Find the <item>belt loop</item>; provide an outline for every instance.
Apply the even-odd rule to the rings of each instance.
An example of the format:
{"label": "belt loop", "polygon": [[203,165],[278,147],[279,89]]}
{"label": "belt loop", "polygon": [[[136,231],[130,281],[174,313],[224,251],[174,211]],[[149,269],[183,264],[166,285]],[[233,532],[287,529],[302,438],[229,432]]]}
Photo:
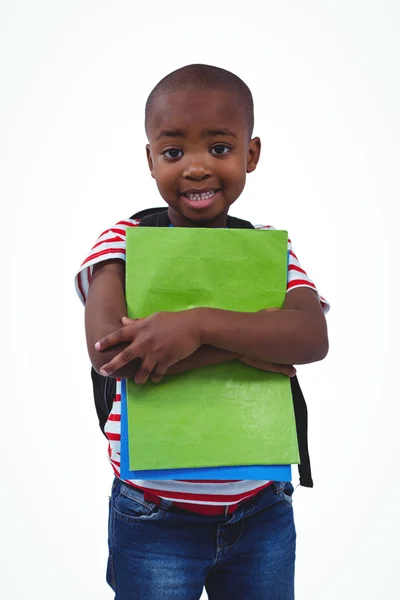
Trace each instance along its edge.
{"label": "belt loop", "polygon": [[160,505],[162,508],[168,511],[170,510],[172,505],[173,505],[173,502],[169,500],[164,500],[166,499],[161,498]]}
{"label": "belt loop", "polygon": [[143,492],[145,502],[150,502],[156,505],[157,506],[161,506],[162,508],[169,511],[173,502],[169,500],[166,500],[150,493],[151,492],[144,491],[144,494]]}
{"label": "belt loop", "polygon": [[285,485],[285,482],[283,482],[273,481],[272,484],[275,494],[279,495],[284,489]]}

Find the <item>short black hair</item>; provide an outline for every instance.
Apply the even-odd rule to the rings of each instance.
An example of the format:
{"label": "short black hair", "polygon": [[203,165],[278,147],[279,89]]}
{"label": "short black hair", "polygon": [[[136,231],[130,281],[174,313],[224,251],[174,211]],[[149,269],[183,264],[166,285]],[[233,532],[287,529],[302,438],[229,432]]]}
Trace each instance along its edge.
{"label": "short black hair", "polygon": [[249,137],[251,137],[254,126],[254,107],[252,94],[248,86],[237,76],[231,72],[215,66],[200,64],[191,64],[178,69],[165,76],[154,88],[151,92],[147,100],[145,110],[145,127],[147,130],[147,124],[155,99],[162,94],[175,92],[192,89],[212,90],[216,90],[232,92],[235,95],[238,102],[245,110],[249,128]]}

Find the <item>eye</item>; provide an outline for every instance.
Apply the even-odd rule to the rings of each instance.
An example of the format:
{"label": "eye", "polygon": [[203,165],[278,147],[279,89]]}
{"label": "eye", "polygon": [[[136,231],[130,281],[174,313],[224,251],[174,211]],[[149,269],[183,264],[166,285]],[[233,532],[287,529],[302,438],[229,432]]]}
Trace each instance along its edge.
{"label": "eye", "polygon": [[177,148],[171,148],[166,150],[162,153],[166,159],[175,159],[180,158],[183,154],[183,152]]}
{"label": "eye", "polygon": [[215,155],[221,156],[225,155],[231,151],[232,149],[231,147],[225,144],[217,144],[211,148],[210,152]]}

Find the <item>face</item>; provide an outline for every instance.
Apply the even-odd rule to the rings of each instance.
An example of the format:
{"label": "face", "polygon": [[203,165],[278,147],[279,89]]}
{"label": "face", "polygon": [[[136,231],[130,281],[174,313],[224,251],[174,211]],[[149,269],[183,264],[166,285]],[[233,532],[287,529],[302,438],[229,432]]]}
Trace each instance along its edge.
{"label": "face", "polygon": [[250,140],[245,110],[238,104],[233,93],[211,90],[188,90],[159,96],[153,106],[147,124],[148,144],[146,148],[151,175],[155,178],[160,194],[169,206],[168,213],[172,224],[176,226],[225,227],[229,207],[237,200],[244,188],[247,174],[256,168],[260,153],[260,138]]}

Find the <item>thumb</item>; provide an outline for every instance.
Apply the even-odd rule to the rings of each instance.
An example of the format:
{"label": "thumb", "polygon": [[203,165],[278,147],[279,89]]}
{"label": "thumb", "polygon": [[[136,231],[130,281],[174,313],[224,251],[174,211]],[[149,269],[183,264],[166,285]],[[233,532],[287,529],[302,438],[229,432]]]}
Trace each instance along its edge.
{"label": "thumb", "polygon": [[140,319],[132,319],[125,316],[121,318],[121,323],[126,326],[126,325],[130,325],[135,323],[136,322],[142,320]]}

